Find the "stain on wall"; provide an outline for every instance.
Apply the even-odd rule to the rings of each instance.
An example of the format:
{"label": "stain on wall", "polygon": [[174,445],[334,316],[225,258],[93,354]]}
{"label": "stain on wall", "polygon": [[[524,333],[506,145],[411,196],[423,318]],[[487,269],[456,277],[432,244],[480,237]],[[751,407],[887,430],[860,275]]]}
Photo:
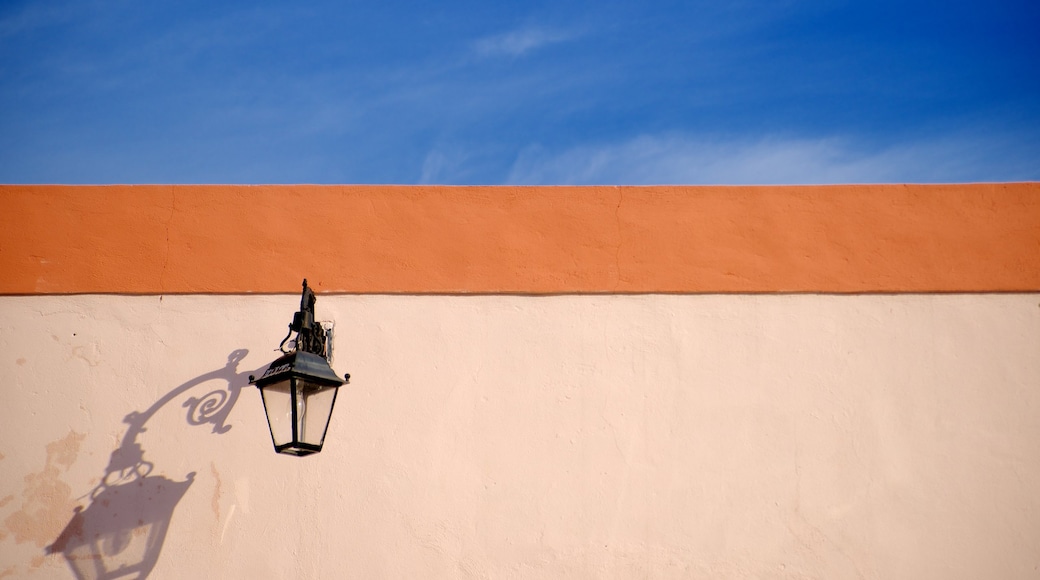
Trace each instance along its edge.
{"label": "stain on wall", "polygon": [[16,543],[32,542],[41,548],[49,544],[58,533],[62,530],[75,503],[70,486],[61,479],[61,475],[69,470],[76,460],[86,435],[71,430],[64,438],[49,443],[46,447],[46,458],[44,467],[41,471],[25,475],[21,507],[4,519],[4,528],[13,535]]}
{"label": "stain on wall", "polygon": [[220,501],[222,483],[220,475],[216,467],[215,463],[211,462],[211,470],[216,482],[215,485],[211,504],[213,513],[218,523],[220,520],[220,511],[219,507]]}

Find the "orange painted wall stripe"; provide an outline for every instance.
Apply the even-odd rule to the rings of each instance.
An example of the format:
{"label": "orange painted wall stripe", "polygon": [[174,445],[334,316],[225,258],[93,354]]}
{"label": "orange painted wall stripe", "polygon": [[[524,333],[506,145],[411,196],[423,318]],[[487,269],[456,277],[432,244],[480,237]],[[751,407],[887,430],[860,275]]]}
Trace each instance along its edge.
{"label": "orange painted wall stripe", "polygon": [[830,293],[1040,291],[1040,183],[999,184],[822,186],[499,187],[353,186],[0,186],[4,210],[0,223],[0,294],[120,293],[296,293],[304,276],[321,292],[368,293],[641,293],[826,292]]}

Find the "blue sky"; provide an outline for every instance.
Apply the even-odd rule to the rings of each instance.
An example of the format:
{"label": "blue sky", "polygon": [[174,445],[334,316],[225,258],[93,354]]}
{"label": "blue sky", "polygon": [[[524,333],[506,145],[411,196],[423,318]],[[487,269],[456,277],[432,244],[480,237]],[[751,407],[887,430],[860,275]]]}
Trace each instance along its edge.
{"label": "blue sky", "polygon": [[1040,2],[1031,1],[859,1],[503,2],[145,2],[84,0],[76,2],[0,2],[0,183],[217,183],[694,184],[946,182],[1040,180]]}

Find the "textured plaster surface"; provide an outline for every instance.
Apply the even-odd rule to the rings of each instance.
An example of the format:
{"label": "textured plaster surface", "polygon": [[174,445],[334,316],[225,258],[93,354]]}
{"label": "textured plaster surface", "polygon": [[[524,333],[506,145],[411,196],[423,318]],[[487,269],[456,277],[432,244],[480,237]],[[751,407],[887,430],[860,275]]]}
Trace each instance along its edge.
{"label": "textured plaster surface", "polygon": [[[73,578],[62,550],[90,563],[152,534],[145,527],[164,517],[167,527],[152,563],[154,578],[753,578],[1036,578],[1040,567],[1040,294],[1016,295],[776,296],[598,296],[510,297],[319,296],[317,318],[336,321],[334,367],[353,376],[337,403],[325,451],[302,460],[273,454],[258,394],[244,385],[245,375],[267,365],[298,303],[297,296],[0,297],[0,369],[6,385],[0,415],[0,578]],[[148,495],[132,496],[132,486],[118,487],[147,471]],[[77,548],[77,529],[100,536],[96,548]],[[142,452],[138,475],[120,472],[135,456],[128,435]],[[123,494],[93,494],[103,480]],[[220,419],[221,401],[234,406]],[[86,516],[109,518],[102,527]]]}
{"label": "textured plaster surface", "polygon": [[136,293],[296,293],[304,271],[317,292],[382,293],[536,293],[972,292],[1040,290],[1040,183],[772,186],[539,187],[223,185],[74,186],[0,185],[5,205],[0,224],[0,294]]}

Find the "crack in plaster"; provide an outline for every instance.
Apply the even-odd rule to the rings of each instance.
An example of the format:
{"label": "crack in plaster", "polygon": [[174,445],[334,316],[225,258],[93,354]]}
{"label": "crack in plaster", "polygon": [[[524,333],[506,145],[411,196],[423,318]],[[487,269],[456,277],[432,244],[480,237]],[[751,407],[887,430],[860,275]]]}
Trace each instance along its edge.
{"label": "crack in plaster", "polygon": [[165,279],[170,257],[170,226],[176,211],[176,186],[170,186],[170,212],[165,223],[165,251],[163,265],[160,275],[160,295],[165,293]]}
{"label": "crack in plaster", "polygon": [[617,243],[615,251],[615,268],[616,278],[613,290],[616,291],[620,285],[622,279],[620,267],[620,252],[623,241],[621,224],[620,219],[620,212],[623,201],[623,189],[617,185],[618,199],[615,211],[615,217],[617,232]]}

